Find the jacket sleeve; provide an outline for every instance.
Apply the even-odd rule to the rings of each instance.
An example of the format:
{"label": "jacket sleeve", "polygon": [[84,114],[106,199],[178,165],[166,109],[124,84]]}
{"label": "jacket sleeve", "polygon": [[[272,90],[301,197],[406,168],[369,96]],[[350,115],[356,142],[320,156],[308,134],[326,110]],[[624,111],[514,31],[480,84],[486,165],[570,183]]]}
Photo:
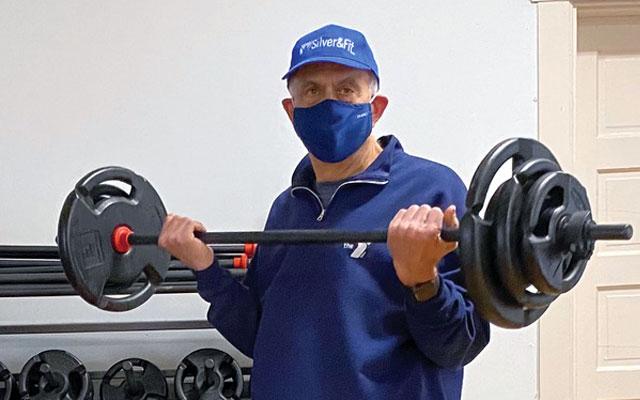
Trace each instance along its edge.
{"label": "jacket sleeve", "polygon": [[[482,318],[475,308],[474,304],[468,297],[465,289],[458,256],[455,252],[446,256],[439,264],[440,286],[435,296],[424,302],[417,302],[409,289],[405,299],[406,316],[410,332],[417,345],[427,358],[439,366],[447,368],[459,368],[473,360],[489,342],[490,334],[489,323]],[[459,219],[464,213],[464,201],[466,194],[466,190],[462,182],[456,176],[453,183],[449,185],[449,190],[433,203],[445,208],[455,203]]]}
{"label": "jacket sleeve", "polygon": [[233,345],[248,357],[252,357],[256,334],[261,314],[261,307],[258,295],[253,288],[254,275],[261,258],[261,251],[259,246],[248,268],[247,274],[242,282],[233,277],[230,272],[219,266],[217,260],[207,269],[196,272],[197,288],[201,297],[210,304],[207,315],[208,322],[215,328]]}

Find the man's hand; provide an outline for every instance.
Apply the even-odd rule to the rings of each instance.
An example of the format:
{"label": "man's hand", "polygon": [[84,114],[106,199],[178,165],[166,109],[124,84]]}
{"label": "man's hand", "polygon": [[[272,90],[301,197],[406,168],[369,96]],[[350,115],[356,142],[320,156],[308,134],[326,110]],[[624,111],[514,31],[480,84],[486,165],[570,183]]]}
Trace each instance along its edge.
{"label": "man's hand", "polygon": [[457,247],[457,243],[444,242],[440,238],[440,232],[443,226],[454,228],[458,228],[458,223],[455,206],[451,206],[443,213],[440,208],[427,205],[418,206],[413,205],[407,209],[401,209],[396,215],[389,225],[387,244],[393,259],[395,270],[400,281],[407,287],[412,287],[435,278],[438,274],[437,265],[442,258]]}
{"label": "man's hand", "polygon": [[158,245],[166,250],[188,267],[194,270],[198,271],[206,269],[213,263],[214,255],[213,250],[201,241],[195,237],[194,232],[198,231],[205,232],[206,230],[202,223],[183,217],[172,214],[168,214],[164,222],[161,232],[159,236]]}

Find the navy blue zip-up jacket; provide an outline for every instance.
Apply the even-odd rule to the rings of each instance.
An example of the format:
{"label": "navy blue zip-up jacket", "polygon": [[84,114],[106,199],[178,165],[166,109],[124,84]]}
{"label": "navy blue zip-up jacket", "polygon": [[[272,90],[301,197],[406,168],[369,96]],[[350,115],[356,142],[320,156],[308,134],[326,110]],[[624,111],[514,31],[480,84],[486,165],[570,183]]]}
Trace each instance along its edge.
{"label": "navy blue zip-up jacket", "polygon": [[[386,243],[360,244],[347,243],[328,245],[259,245],[243,284],[237,281],[226,271],[216,265],[197,273],[198,289],[203,299],[211,303],[208,314],[210,323],[237,348],[254,359],[251,382],[253,400],[348,399],[409,399],[460,399],[464,365],[476,357],[489,341],[489,325],[477,313],[472,302],[466,297],[456,254],[449,254],[439,266],[441,283],[438,293],[426,302],[418,303],[398,279]],[[444,208],[454,203],[460,215],[464,212],[465,187],[457,175],[445,166],[406,154],[396,138],[389,136],[380,139],[383,151],[369,168],[340,185],[325,210],[313,190],[315,177],[308,157],[303,159],[294,173],[292,185],[275,200],[264,229],[313,229],[378,230],[385,229],[399,209],[422,203]]]}

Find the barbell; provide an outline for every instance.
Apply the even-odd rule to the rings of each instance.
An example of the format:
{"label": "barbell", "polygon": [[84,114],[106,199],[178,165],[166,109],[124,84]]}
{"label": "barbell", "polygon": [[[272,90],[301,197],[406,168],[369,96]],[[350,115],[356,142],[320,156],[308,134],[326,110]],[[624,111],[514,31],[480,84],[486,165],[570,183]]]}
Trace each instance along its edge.
{"label": "barbell", "polygon": [[[593,251],[595,240],[629,240],[634,232],[629,224],[597,224],[593,221],[586,190],[575,177],[563,171],[550,150],[538,141],[524,138],[511,138],[496,144],[484,158],[474,173],[465,202],[467,210],[456,230],[442,229],[441,238],[446,241],[457,241],[461,267],[468,294],[483,317],[495,325],[507,328],[519,328],[535,322],[559,295],[568,291],[577,284]],[[167,211],[157,192],[146,179],[126,168],[106,167],[95,170],[82,178],[65,200],[59,219],[58,234],[59,253],[65,273],[74,289],[90,304],[108,311],[126,311],[137,307],[150,298],[167,274],[170,255],[156,245]],[[222,245],[232,243],[285,244],[365,242],[387,242],[387,231],[289,230],[269,230],[248,232],[203,232],[195,235],[205,243]],[[487,203],[489,187],[500,167],[512,160],[512,177],[502,183]],[[143,276],[146,280],[144,287],[125,297],[105,294],[105,287],[111,292],[129,288]],[[119,188],[119,183],[130,187],[129,192]]]}

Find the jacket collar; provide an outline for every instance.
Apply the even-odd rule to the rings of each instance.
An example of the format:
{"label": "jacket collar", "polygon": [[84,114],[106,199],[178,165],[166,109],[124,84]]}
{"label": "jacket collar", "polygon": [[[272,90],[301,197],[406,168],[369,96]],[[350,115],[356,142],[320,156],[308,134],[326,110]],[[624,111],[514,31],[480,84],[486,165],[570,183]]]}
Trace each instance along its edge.
{"label": "jacket collar", "polygon": [[[389,180],[390,171],[393,160],[395,154],[404,150],[396,137],[389,135],[378,138],[378,142],[383,148],[383,150],[369,167],[357,175],[348,178],[348,181],[354,181],[359,180],[380,182]],[[294,171],[292,178],[292,189],[298,187],[305,187],[313,189],[315,185],[315,175],[308,154],[300,162]]]}

